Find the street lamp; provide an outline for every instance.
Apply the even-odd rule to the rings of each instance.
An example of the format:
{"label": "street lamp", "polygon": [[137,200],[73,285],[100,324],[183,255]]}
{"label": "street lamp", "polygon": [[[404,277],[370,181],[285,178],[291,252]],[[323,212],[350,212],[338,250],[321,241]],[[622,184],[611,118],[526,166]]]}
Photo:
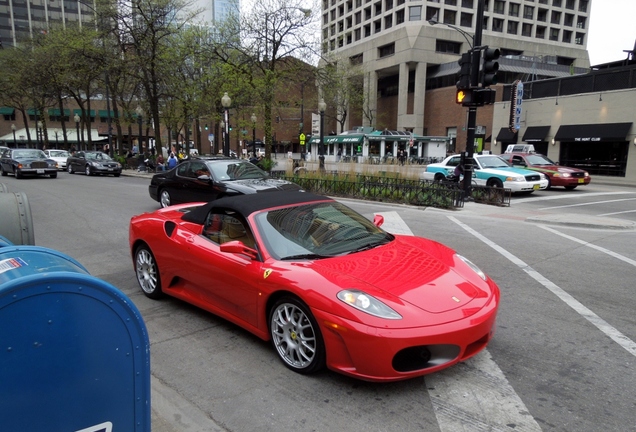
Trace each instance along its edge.
{"label": "street lamp", "polygon": [[142,151],[142,136],[143,138],[142,131],[142,120],[144,112],[142,108],[138,106],[135,111],[136,113],[139,127],[138,148],[138,152],[141,153]]}
{"label": "street lamp", "polygon": [[253,113],[251,116],[251,120],[253,124],[253,134],[252,149],[253,157],[256,157],[256,152],[255,133],[255,129],[257,118],[255,114]]}
{"label": "street lamp", "polygon": [[229,108],[231,104],[231,99],[226,91],[221,99],[222,106],[224,107],[225,133],[224,148],[224,152],[223,150],[224,155],[229,157],[230,154],[229,149]]}
{"label": "street lamp", "polygon": [[78,150],[82,150],[81,149],[79,138],[79,130],[80,116],[76,113],[74,116],[74,120],[76,124],[76,140],[78,144]]}
{"label": "street lamp", "polygon": [[326,108],[326,104],[322,98],[321,98],[318,105],[319,110],[320,114],[320,130],[319,153],[319,170],[323,173],[325,169],[324,160],[325,159],[324,152],[324,115]]}
{"label": "street lamp", "polygon": [[14,148],[17,148],[16,135],[16,128],[15,124],[11,124],[11,128],[13,135]]}
{"label": "street lamp", "polygon": [[434,19],[432,19],[427,22],[432,25],[441,24],[453,29],[459,32],[467,41],[471,49],[472,50],[474,46],[474,37],[460,28],[450,24],[440,22]]}

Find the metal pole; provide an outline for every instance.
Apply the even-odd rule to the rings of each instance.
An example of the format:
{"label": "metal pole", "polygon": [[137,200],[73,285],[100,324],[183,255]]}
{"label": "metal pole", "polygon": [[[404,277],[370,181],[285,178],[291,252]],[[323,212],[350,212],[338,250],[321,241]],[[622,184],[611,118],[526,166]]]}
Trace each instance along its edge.
{"label": "metal pole", "polygon": [[106,99],[107,111],[108,145],[111,158],[114,156],[114,150],[112,144],[112,121],[110,113],[110,108],[109,85],[109,75],[106,71],[105,77],[106,95]]}
{"label": "metal pole", "polygon": [[319,168],[321,172],[325,171],[324,159],[325,161],[324,150],[324,110],[320,110],[320,131],[319,154]]}
{"label": "metal pole", "polygon": [[138,115],[139,133],[139,140],[138,151],[140,155],[142,152],[142,115]]}
{"label": "metal pole", "polygon": [[229,112],[228,108],[225,108],[225,114],[224,112],[225,122],[225,130],[224,151],[224,155],[228,157],[229,157],[230,154],[229,149]]}
{"label": "metal pole", "polygon": [[[475,135],[477,111],[477,107],[469,107],[466,144],[463,186],[465,197],[469,197],[471,193],[471,187],[473,171],[474,139]],[[475,88],[479,85],[480,50],[476,49],[481,46],[483,29],[484,5],[484,0],[478,0],[475,33],[473,37],[473,47],[471,71],[471,87]]]}

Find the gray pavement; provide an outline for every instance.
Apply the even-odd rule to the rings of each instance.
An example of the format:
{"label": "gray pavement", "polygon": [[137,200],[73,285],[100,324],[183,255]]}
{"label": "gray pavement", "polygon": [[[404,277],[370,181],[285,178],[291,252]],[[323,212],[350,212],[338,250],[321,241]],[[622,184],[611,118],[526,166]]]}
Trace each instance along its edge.
{"label": "gray pavement", "polygon": [[[226,430],[212,419],[209,414],[203,411],[188,401],[175,391],[153,376],[151,380],[151,398],[152,432],[221,432]],[[533,223],[570,226],[580,228],[590,228],[620,230],[636,230],[636,222],[614,218],[569,214],[561,212],[543,212],[523,210],[515,208],[514,201],[510,207],[500,207],[466,201],[461,213],[473,213],[477,215],[499,217],[521,220]],[[149,179],[154,173],[131,170],[124,170],[121,175],[145,178]],[[397,168],[393,165],[387,168],[379,165],[365,167],[377,172]],[[398,168],[422,171],[421,166]],[[326,169],[341,168],[327,164]]]}

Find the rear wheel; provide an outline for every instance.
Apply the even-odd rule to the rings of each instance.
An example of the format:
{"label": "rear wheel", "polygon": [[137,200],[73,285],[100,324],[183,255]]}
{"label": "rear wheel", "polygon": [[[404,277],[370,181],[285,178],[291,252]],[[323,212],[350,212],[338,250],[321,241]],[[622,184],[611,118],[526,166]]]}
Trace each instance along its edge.
{"label": "rear wheel", "polygon": [[0,172],[2,176],[7,176],[7,172],[0,166]]}
{"label": "rear wheel", "polygon": [[167,190],[163,189],[160,193],[160,201],[159,201],[162,208],[163,208],[167,207],[171,205],[171,198],[170,194]]}
{"label": "rear wheel", "polygon": [[159,271],[155,258],[148,246],[144,244],[138,247],[135,251],[135,270],[138,282],[144,294],[151,299],[159,299],[164,295],[161,286]]}
{"label": "rear wheel", "polygon": [[115,172],[114,177],[120,177],[120,173],[116,173]]}
{"label": "rear wheel", "polygon": [[316,372],[324,367],[326,355],[323,338],[317,323],[306,305],[296,297],[286,296],[276,302],[270,311],[269,320],[269,330],[273,345],[279,357],[288,368],[298,373],[305,374]]}
{"label": "rear wheel", "polygon": [[440,173],[436,173],[434,177],[434,181],[436,182],[440,182],[444,181],[446,177],[442,174]]}

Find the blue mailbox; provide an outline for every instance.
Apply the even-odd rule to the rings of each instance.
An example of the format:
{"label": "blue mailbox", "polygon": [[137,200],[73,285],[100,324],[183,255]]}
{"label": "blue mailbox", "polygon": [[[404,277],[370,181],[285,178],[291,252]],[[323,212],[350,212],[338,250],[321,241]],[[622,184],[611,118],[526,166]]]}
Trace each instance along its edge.
{"label": "blue mailbox", "polygon": [[148,334],[140,312],[121,290],[93,276],[76,260],[57,251],[37,246],[16,246],[0,236],[0,402],[0,429],[7,431],[62,431],[73,432],[150,431],[150,367]]}

